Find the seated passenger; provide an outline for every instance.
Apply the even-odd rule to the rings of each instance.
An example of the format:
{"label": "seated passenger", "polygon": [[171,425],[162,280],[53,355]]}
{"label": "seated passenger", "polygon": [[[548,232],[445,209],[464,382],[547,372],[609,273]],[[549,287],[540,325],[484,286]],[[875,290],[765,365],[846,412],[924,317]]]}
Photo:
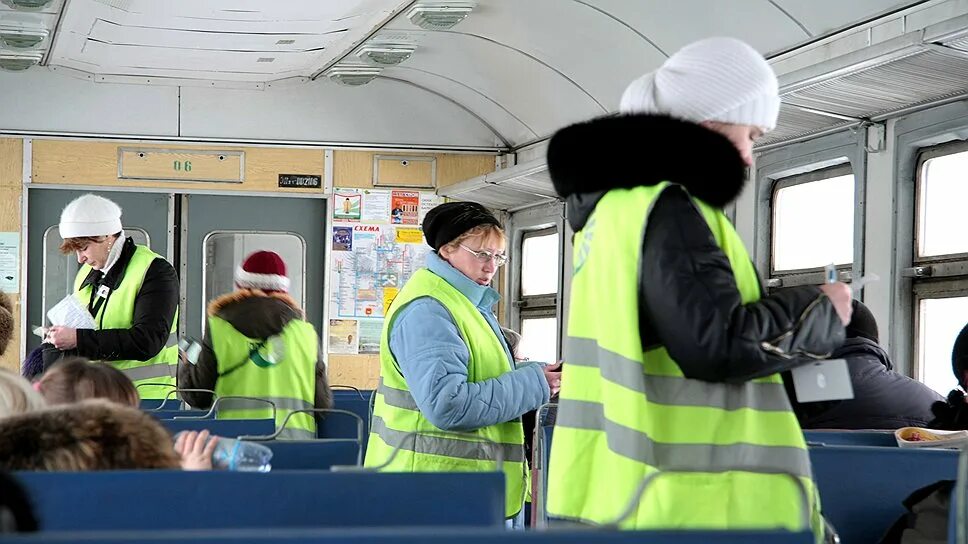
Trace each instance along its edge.
{"label": "seated passenger", "polygon": [[846,359],[854,391],[854,399],[808,403],[797,403],[790,380],[785,380],[790,399],[803,429],[896,429],[909,426],[924,427],[932,418],[931,407],[934,402],[941,400],[941,396],[925,385],[893,370],[893,365],[887,354],[878,344],[878,328],[874,316],[864,304],[854,300],[852,319],[846,327],[846,341],[832,353],[830,359]]}
{"label": "seated passenger", "polygon": [[965,393],[968,388],[968,325],[966,325],[959,334],[954,344],[952,354],[952,370],[960,388],[956,388],[949,393],[946,400],[937,402],[931,407],[935,418],[928,427],[943,430],[968,430],[968,398]]}
{"label": "seated passenger", "polygon": [[120,371],[108,364],[101,362],[92,363],[83,358],[66,358],[57,362],[35,383],[35,387],[50,406],[73,403],[88,399],[101,398],[120,404],[138,408],[140,403],[138,394],[133,383]]}
{"label": "seated passenger", "polygon": [[44,399],[37,393],[26,379],[6,369],[0,368],[0,419],[38,410],[45,407]]}
{"label": "seated passenger", "polygon": [[94,399],[71,405],[64,405],[10,417],[0,420],[0,468],[7,470],[77,471],[127,469],[179,469],[179,457],[165,428],[151,416],[139,410],[100,399]]}
{"label": "seated passenger", "polygon": [[[180,389],[213,389],[218,396],[243,396],[265,398],[275,403],[277,427],[293,409],[331,408],[332,398],[316,331],[306,320],[298,304],[288,293],[289,283],[284,262],[277,253],[259,250],[246,258],[235,274],[236,291],[215,300],[209,305],[203,348],[196,365],[183,360],[179,366],[178,381]],[[269,418],[273,412],[268,404],[238,399],[218,403],[218,418]],[[293,416],[279,438],[310,439],[316,438],[316,422],[312,414],[301,413]],[[211,393],[183,392],[183,399],[195,408],[208,408],[212,403]]]}

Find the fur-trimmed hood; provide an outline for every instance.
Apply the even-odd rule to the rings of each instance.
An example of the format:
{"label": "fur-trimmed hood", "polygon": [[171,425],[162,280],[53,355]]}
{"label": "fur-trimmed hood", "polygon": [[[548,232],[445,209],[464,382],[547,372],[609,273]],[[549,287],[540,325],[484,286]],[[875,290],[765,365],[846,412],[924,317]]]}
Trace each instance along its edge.
{"label": "fur-trimmed hood", "polygon": [[[735,199],[742,190],[746,179],[746,166],[735,146],[724,136],[694,123],[659,115],[638,114],[599,118],[565,127],[557,132],[550,140],[547,155],[548,168],[557,193],[567,201],[570,223],[575,230],[581,229],[600,197],[609,190],[654,185],[666,181],[682,185],[694,196],[713,206],[722,207]],[[594,161],[589,154],[594,150],[597,156]]]}
{"label": "fur-trimmed hood", "polygon": [[208,307],[208,315],[219,317],[227,321],[241,333],[250,338],[265,338],[280,333],[287,324],[294,319],[304,319],[304,314],[298,303],[288,293],[274,292],[267,292],[251,289],[240,289],[213,300]]}
{"label": "fur-trimmed hood", "polygon": [[0,290],[0,355],[2,355],[7,347],[12,338],[14,325],[13,310],[13,306],[10,297],[5,293]]}
{"label": "fur-trimmed hood", "polygon": [[6,470],[45,470],[78,471],[128,469],[179,468],[179,459],[174,450],[172,439],[163,426],[151,416],[135,408],[120,405],[101,399],[93,399],[70,405],[55,407],[11,417],[0,420],[0,467]]}

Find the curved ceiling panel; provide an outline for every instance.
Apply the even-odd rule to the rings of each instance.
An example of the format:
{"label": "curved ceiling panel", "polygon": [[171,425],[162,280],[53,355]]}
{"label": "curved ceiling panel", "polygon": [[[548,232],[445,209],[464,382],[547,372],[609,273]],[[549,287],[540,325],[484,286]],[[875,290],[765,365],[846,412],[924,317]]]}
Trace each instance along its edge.
{"label": "curved ceiling panel", "polygon": [[[538,134],[546,135],[564,124],[603,114],[608,111],[583,89],[555,68],[526,55],[511,47],[483,37],[463,33],[414,31],[410,34],[419,42],[420,48],[405,66],[434,74],[440,74],[475,89],[512,113]],[[487,100],[479,96],[476,102],[466,104],[469,110],[480,111]],[[422,85],[432,85],[412,73],[406,78]]]}
{"label": "curved ceiling panel", "polygon": [[485,124],[454,103],[413,86],[384,79],[378,79],[362,87],[342,87],[324,80],[285,88],[274,87],[264,91],[232,91],[232,100],[226,101],[226,92],[216,89],[187,87],[181,88],[181,136],[214,138],[369,143],[380,144],[405,142],[409,144],[448,147],[501,147],[501,141]]}
{"label": "curved ceiling panel", "polygon": [[802,24],[815,36],[822,35],[893,10],[917,3],[910,1],[903,2],[899,1],[890,2],[883,0],[851,0],[847,2],[840,0],[813,0],[806,2],[799,0],[773,0],[777,5]]}
{"label": "curved ceiling panel", "polygon": [[648,2],[648,9],[643,9],[643,3],[620,0],[595,0],[590,3],[631,25],[670,55],[682,47],[699,39],[711,36],[730,36],[742,39],[764,54],[798,43],[810,37],[796,22],[767,0],[731,0],[727,2],[700,0],[679,0],[675,2]]}
{"label": "curved ceiling panel", "polygon": [[[609,111],[617,109],[621,93],[628,82],[663,62],[666,56],[633,28],[597,8],[593,2],[552,0],[493,0],[478,6],[474,13],[452,31],[431,34],[460,34],[477,36],[498,42],[522,56],[529,56],[554,68],[574,83],[562,80],[560,85],[575,85],[585,90]],[[398,17],[385,28],[391,33],[395,30],[406,32],[415,29],[406,19]],[[424,55],[419,51],[414,58]]]}

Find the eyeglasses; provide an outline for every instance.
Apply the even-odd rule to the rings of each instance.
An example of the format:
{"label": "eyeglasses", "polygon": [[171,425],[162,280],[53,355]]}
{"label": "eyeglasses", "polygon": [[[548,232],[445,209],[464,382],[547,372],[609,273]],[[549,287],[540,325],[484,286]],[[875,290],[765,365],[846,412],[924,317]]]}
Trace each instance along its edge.
{"label": "eyeglasses", "polygon": [[495,266],[499,267],[504,265],[507,263],[508,259],[507,255],[503,254],[492,254],[491,252],[483,250],[481,251],[476,251],[469,248],[462,244],[459,244],[459,247],[467,251],[475,256],[479,262],[486,263],[492,260],[494,261]]}

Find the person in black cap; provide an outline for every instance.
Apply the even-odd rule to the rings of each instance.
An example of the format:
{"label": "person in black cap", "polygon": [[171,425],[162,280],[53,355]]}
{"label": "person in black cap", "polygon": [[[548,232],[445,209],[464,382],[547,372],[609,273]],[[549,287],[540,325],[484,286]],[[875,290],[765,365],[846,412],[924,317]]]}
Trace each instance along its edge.
{"label": "person in black cap", "polygon": [[[426,267],[416,271],[391,304],[386,314],[380,351],[381,369],[365,462],[366,466],[382,466],[391,471],[493,471],[500,455],[506,476],[506,517],[519,519],[527,489],[522,415],[547,403],[561,384],[558,368],[535,363],[516,365],[492,310],[500,297],[490,284],[498,268],[507,262],[505,235],[498,220],[482,205],[466,202],[445,203],[429,211],[423,222],[424,237],[435,252],[428,255]],[[454,437],[450,432],[461,432],[463,437]]]}
{"label": "person in black cap", "polygon": [[854,300],[851,320],[846,327],[846,340],[842,346],[834,350],[830,358],[846,360],[854,392],[854,399],[800,404],[796,400],[790,379],[785,379],[786,390],[803,429],[896,429],[909,426],[924,427],[932,420],[931,405],[942,400],[940,395],[925,385],[895,371],[888,355],[878,344],[879,330],[874,316],[864,304]]}

